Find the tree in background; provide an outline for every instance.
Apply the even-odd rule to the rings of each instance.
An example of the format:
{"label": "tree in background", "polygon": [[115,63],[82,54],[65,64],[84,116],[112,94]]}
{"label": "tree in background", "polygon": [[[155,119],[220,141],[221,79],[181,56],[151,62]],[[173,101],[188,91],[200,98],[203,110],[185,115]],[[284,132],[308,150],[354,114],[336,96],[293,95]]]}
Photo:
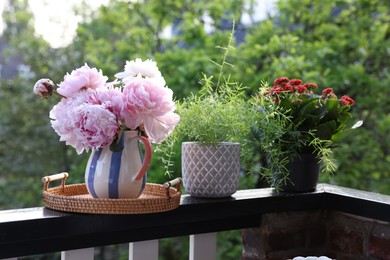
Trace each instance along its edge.
{"label": "tree in background", "polygon": [[[93,20],[80,25],[77,31],[77,36],[73,44],[82,50],[85,60],[102,69],[108,75],[112,75],[122,70],[126,60],[130,60],[139,57],[143,59],[151,58],[156,60],[166,78],[167,84],[172,89],[178,99],[188,95],[195,89],[199,88],[198,80],[201,76],[201,72],[211,74],[218,69],[209,60],[220,56],[215,47],[224,43],[227,37],[225,31],[230,32],[233,20],[239,21],[244,8],[243,1],[222,0],[218,1],[166,0],[163,5],[158,1],[149,0],[143,1],[131,1],[111,0],[109,5],[101,7]],[[205,32],[208,26],[212,33]],[[242,27],[239,23],[237,27]]]}
{"label": "tree in background", "polygon": [[[33,18],[26,1],[9,1],[7,9],[3,12],[3,19],[6,24],[6,28],[2,36],[3,40],[9,44],[2,54],[5,62],[2,66],[18,66],[18,75],[13,78],[2,77],[0,91],[0,188],[1,192],[0,201],[0,208],[35,206],[39,204],[41,185],[39,181],[39,176],[50,174],[63,170],[68,170],[71,164],[69,160],[68,148],[58,142],[58,138],[53,135],[48,118],[50,103],[41,101],[31,95],[31,86],[39,74],[45,77],[52,76],[59,80],[59,71],[66,68],[67,62],[61,63],[60,57],[66,54],[65,50],[52,50],[48,43],[41,38],[34,35]],[[10,57],[17,57],[18,64],[9,64]]]}

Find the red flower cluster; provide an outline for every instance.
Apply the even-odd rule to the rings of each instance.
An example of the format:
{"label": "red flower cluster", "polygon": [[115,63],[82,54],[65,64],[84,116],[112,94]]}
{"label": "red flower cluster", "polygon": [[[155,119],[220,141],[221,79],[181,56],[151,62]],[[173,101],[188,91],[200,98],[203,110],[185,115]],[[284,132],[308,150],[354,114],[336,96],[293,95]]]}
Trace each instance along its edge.
{"label": "red flower cluster", "polygon": [[325,96],[327,96],[333,94],[334,94],[333,91],[333,89],[331,88],[326,88],[322,91],[322,95]]}
{"label": "red flower cluster", "polygon": [[[297,143],[297,151],[314,153],[317,148],[314,139],[330,141],[324,145],[331,145],[332,141],[338,140],[346,127],[349,127],[349,121],[352,116],[350,112],[355,102],[353,99],[347,96],[337,97],[332,88],[326,88],[321,91],[317,90],[318,86],[314,83],[305,83],[300,79],[290,79],[286,77],[280,77],[275,80],[272,85],[260,89],[259,98],[262,110],[279,115],[279,113],[285,115],[288,120],[287,124],[280,124],[280,126],[285,132],[282,137],[277,138],[284,141],[279,143],[283,147],[280,149],[290,151],[296,149],[289,147],[291,143]],[[284,119],[278,116],[275,116],[276,120]]]}
{"label": "red flower cluster", "polygon": [[350,106],[354,105],[355,101],[351,98],[347,96],[346,97],[345,95],[341,97],[339,101],[340,104],[345,105],[350,105]]}
{"label": "red flower cluster", "polygon": [[[290,79],[286,77],[282,77],[275,79],[274,84],[268,91],[268,94],[273,95],[277,95],[277,97],[273,100],[277,103],[279,103],[279,96],[282,94],[287,94],[290,96],[291,94],[295,95],[306,94],[314,94],[313,90],[319,87],[314,83],[307,83],[303,84],[301,79]],[[322,92],[322,99],[332,98],[337,99],[337,97],[334,93],[332,88],[325,88]],[[347,105],[351,106],[355,103],[353,99],[347,96],[342,96],[339,100],[340,105]]]}
{"label": "red flower cluster", "polygon": [[269,93],[272,94],[277,94],[283,92],[297,92],[302,94],[307,93],[312,93],[312,90],[318,88],[317,84],[311,83],[306,83],[302,85],[302,80],[300,79],[291,79],[291,80],[286,77],[280,77],[282,78],[277,78],[274,82],[274,86],[270,88]]}

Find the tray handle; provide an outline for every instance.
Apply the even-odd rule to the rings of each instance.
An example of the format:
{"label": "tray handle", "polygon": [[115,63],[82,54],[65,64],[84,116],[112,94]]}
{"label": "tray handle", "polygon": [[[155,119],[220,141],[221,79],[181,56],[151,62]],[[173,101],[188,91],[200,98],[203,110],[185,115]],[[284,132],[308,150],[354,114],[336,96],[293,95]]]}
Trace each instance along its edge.
{"label": "tray handle", "polygon": [[44,186],[43,191],[47,191],[48,190],[48,186],[51,181],[58,180],[62,180],[61,183],[61,185],[64,191],[66,179],[67,179],[69,175],[67,172],[63,172],[61,173],[60,173],[48,176],[43,177],[41,180],[43,182]]}
{"label": "tray handle", "polygon": [[166,189],[167,197],[170,198],[170,194],[169,191],[171,187],[176,186],[176,190],[179,192],[181,192],[181,183],[182,181],[180,177],[176,178],[170,181],[164,183],[163,186]]}

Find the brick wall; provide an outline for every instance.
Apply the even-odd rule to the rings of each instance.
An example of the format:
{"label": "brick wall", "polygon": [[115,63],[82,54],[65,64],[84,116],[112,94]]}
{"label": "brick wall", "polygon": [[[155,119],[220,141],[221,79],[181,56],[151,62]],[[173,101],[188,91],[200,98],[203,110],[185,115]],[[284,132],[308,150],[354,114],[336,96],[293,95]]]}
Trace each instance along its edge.
{"label": "brick wall", "polygon": [[331,258],[341,260],[390,260],[390,223],[375,220],[328,210],[315,210],[311,211],[271,213],[262,215],[261,226],[257,228],[247,229],[243,231],[243,260],[283,260],[297,256],[318,256],[325,255]]}

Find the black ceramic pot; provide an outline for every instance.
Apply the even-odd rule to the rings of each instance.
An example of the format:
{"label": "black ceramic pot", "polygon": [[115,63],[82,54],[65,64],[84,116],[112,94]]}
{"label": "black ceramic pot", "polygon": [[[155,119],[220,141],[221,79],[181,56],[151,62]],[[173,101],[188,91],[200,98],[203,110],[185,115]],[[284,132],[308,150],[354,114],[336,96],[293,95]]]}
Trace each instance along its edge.
{"label": "black ceramic pot", "polygon": [[308,153],[310,154],[302,154],[286,165],[290,172],[289,176],[289,180],[281,186],[281,192],[310,192],[315,191],[318,183],[319,176],[320,170],[319,159],[316,158],[315,155]]}

